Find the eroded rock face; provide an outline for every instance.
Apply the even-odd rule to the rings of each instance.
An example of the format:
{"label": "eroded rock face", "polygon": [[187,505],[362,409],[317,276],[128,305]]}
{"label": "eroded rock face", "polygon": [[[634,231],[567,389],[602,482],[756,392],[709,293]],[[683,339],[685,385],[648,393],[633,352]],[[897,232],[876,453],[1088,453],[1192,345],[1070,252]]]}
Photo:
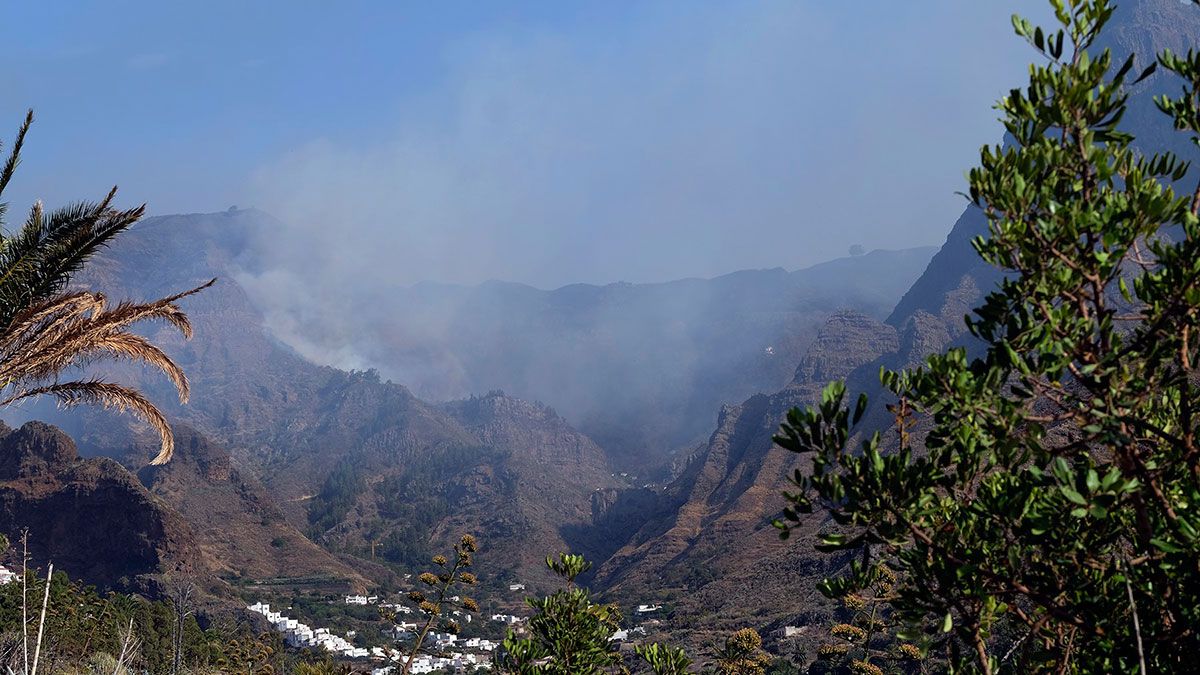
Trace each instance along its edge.
{"label": "eroded rock face", "polygon": [[[457,532],[475,531],[481,534],[491,549],[481,552],[480,560],[492,559],[521,570],[530,581],[549,580],[544,563],[545,556],[564,551],[592,553],[600,542],[577,539],[574,534],[592,524],[596,493],[615,486],[602,449],[585,436],[572,428],[552,408],[493,392],[483,396],[446,404],[441,408],[488,447],[498,453],[493,460],[476,466],[470,484],[459,482],[451,497],[457,507],[437,528],[447,539]],[[494,535],[502,531],[510,533],[508,537]]]}
{"label": "eroded rock face", "polygon": [[0,531],[16,543],[23,529],[28,529],[31,562],[43,567],[50,562],[73,577],[101,587],[154,593],[163,574],[194,575],[204,564],[191,530],[184,520],[154,497],[122,465],[108,458],[81,459],[72,440],[58,428],[32,421],[15,431],[0,424]]}
{"label": "eroded rock face", "polygon": [[791,386],[822,385],[830,381],[847,377],[856,367],[898,349],[898,339],[896,329],[864,314],[849,310],[842,310],[833,314],[822,327],[797,369]]}

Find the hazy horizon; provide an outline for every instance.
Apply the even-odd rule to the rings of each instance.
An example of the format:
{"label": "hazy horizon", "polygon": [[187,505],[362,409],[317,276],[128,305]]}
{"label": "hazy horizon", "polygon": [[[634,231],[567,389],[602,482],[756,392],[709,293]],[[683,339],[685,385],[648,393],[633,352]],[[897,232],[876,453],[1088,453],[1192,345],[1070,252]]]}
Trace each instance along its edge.
{"label": "hazy horizon", "polygon": [[[845,255],[849,245],[889,249],[940,244],[963,206],[959,191],[980,145],[1001,137],[991,102],[1023,77],[1029,49],[1010,33],[1010,5],[940,1],[912,4],[782,2],[747,5],[672,3],[406,7],[372,2],[334,8],[304,3],[211,3],[200,7],[125,1],[117,12],[80,3],[20,6],[9,26],[57,25],[54,32],[19,31],[9,37],[23,67],[6,78],[10,95],[0,110],[0,128],[14,128],[26,106],[38,117],[10,194],[16,216],[36,197],[50,205],[99,196],[113,183],[121,185],[122,204],[147,202],[153,214],[258,206],[292,225],[276,248],[295,284],[410,284],[425,280],[468,284],[495,278],[549,289],[572,283],[638,282],[717,275],[739,269],[798,268]],[[1026,0],[1016,6],[1040,17],[1043,3]]]}

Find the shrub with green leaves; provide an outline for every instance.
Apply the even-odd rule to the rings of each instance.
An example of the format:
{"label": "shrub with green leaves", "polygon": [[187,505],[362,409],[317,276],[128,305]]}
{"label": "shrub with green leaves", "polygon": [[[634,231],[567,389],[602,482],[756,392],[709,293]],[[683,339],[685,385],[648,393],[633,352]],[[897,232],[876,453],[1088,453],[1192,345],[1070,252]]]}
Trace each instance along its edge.
{"label": "shrub with green leaves", "polygon": [[[593,603],[590,591],[576,585],[576,579],[592,567],[581,555],[561,554],[557,558],[547,557],[547,566],[564,581],[564,588],[545,598],[528,598],[527,603],[536,611],[529,621],[528,635],[523,637],[510,633],[502,643],[493,660],[497,672],[513,675],[577,675],[626,674],[630,671],[614,639],[623,617],[617,605]],[[683,649],[659,643],[635,645],[633,652],[641,662],[641,672],[647,670],[657,675],[684,675],[691,672],[692,660]]]}
{"label": "shrub with green leaves", "polygon": [[589,590],[576,585],[575,580],[592,566],[581,555],[560,554],[558,559],[546,558],[547,566],[565,582],[564,588],[545,598],[531,598],[526,601],[536,612],[529,622],[528,637],[518,637],[510,633],[502,643],[494,658],[494,665],[498,672],[517,675],[593,675],[623,672],[622,658],[611,638],[620,627],[621,613],[615,605],[593,603]]}
{"label": "shrub with green leaves", "polygon": [[[776,443],[811,459],[811,466],[797,473],[780,526],[784,534],[808,512],[827,510],[838,529],[823,536],[819,549],[859,554],[844,576],[825,580],[821,590],[835,598],[865,587],[874,559],[883,556],[901,577],[890,604],[917,639],[945,633],[948,657],[959,670],[994,672],[1180,672],[1193,670],[1200,647],[1200,443],[1197,436],[1200,288],[1200,192],[1186,162],[1170,154],[1138,150],[1121,126],[1129,86],[1150,74],[1141,64],[1095,47],[1114,10],[1109,0],[1052,0],[1058,26],[1048,31],[1014,17],[1015,30],[1039,52],[1026,88],[1014,90],[998,104],[1010,143],[982,149],[980,165],[969,173],[970,198],[987,216],[990,234],[973,242],[978,255],[1007,274],[967,324],[982,346],[976,359],[960,348],[929,357],[921,369],[880,374],[900,424],[899,448],[887,453],[880,434],[871,435],[857,448],[849,446],[868,404],[847,405],[845,385],[833,383],[817,406],[790,412]],[[1200,53],[1158,55],[1158,65],[1178,76],[1179,94],[1156,99],[1170,123],[1200,145]]]}
{"label": "shrub with green leaves", "polygon": [[636,646],[634,651],[648,666],[655,675],[685,675],[690,672],[692,661],[683,649],[658,643],[649,644]]}

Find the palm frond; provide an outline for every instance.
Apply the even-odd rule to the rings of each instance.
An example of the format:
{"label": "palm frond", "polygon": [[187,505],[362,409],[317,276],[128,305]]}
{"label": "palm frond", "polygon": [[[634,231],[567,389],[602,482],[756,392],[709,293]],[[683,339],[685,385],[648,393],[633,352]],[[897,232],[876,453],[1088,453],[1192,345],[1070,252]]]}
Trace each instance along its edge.
{"label": "palm frond", "polygon": [[[91,404],[130,412],[151,424],[161,435],[161,450],[151,463],[160,464],[172,457],[174,438],[164,414],[136,389],[101,380],[58,382],[60,376],[69,369],[83,367],[102,359],[125,360],[149,365],[163,372],[175,387],[182,403],[188,400],[191,388],[183,371],[162,349],[128,329],[140,321],[161,320],[175,327],[186,338],[192,337],[191,323],[175,302],[210,287],[215,279],[193,289],[151,302],[122,302],[110,308],[102,294],[87,291],[63,294],[70,280],[98,250],[143,217],[145,206],[124,210],[113,208],[116,186],[100,202],[81,202],[47,213],[40,202],[35,203],[21,229],[10,236],[2,230],[7,204],[0,202],[0,392],[9,392],[0,407],[34,397],[53,396],[64,406]],[[5,162],[0,167],[0,196],[16,170],[33,114],[29,110]]]}
{"label": "palm frond", "polygon": [[175,303],[179,300],[196,294],[214,285],[218,281],[214,278],[201,285],[189,290],[151,302],[143,303],[124,301],[112,309],[101,314],[97,319],[97,326],[102,326],[110,330],[120,329],[142,321],[151,320],[162,320],[176,327],[187,340],[192,337],[192,328],[187,316]]}
{"label": "palm frond", "polygon": [[[177,328],[186,338],[191,336],[191,324],[175,302],[212,286],[214,279],[198,287],[148,303],[123,302],[109,309],[103,295],[85,291],[61,296],[24,311],[0,335],[0,389],[14,389],[18,392],[0,403],[0,407],[23,398],[51,393],[63,400],[62,392],[80,392],[79,387],[63,390],[54,381],[69,368],[86,366],[103,359],[127,360],[152,366],[165,374],[175,387],[182,403],[190,397],[190,387],[184,372],[167,354],[144,337],[129,332],[130,325],[147,320],[163,320]],[[168,425],[153,421],[165,418],[159,410],[143,397],[136,404],[123,407],[150,421],[164,434],[163,447],[167,458],[173,443]],[[93,400],[80,398],[78,403]]]}
{"label": "palm frond", "polygon": [[16,138],[10,151],[9,155],[0,171],[0,196],[3,193],[11,179],[20,160],[20,153],[27,133],[33,121],[33,109],[28,110],[24,121],[18,130]]}
{"label": "palm frond", "polygon": [[0,243],[0,326],[7,325],[23,307],[48,299],[65,288],[72,274],[79,271],[91,256],[142,217],[145,205],[127,210],[115,210],[111,205],[117,191],[115,187],[100,203],[82,202],[45,214],[40,205],[35,205],[21,230]]}
{"label": "palm frond", "polygon": [[86,347],[86,351],[81,349],[72,360],[72,364],[83,364],[101,356],[105,356],[118,360],[126,360],[147,364],[163,372],[176,388],[181,403],[186,403],[190,395],[190,385],[183,371],[167,354],[144,338],[136,334],[125,332],[119,332],[115,334],[99,336]]}
{"label": "palm frond", "polygon": [[0,334],[0,383],[9,383],[53,375],[57,371],[44,369],[43,365],[57,360],[59,354],[79,343],[80,325],[104,310],[104,297],[97,294],[84,293],[63,297],[59,302],[51,303],[25,321],[17,323],[21,330],[10,329]]}
{"label": "palm frond", "polygon": [[53,211],[45,221],[45,239],[48,268],[45,272],[47,278],[56,280],[61,276],[78,270],[87,258],[121,232],[127,229],[141,218],[145,211],[145,204],[131,209],[121,210],[111,207],[117,191],[115,186],[100,204],[86,203]]}
{"label": "palm frond", "polygon": [[159,433],[161,441],[160,451],[150,464],[159,465],[169,461],[174,451],[174,438],[167,419],[143,394],[132,388],[100,380],[92,380],[49,384],[19,391],[0,402],[0,408],[22,400],[44,396],[54,396],[64,408],[82,405],[92,405],[131,413],[147,422]]}
{"label": "palm frond", "polygon": [[[16,317],[10,326],[0,336],[17,335],[24,335],[34,326],[55,316],[68,316],[73,313],[81,313],[102,311],[106,305],[106,298],[101,294],[85,291],[81,291],[72,294],[64,295],[28,308]],[[7,337],[0,337],[4,341]]]}

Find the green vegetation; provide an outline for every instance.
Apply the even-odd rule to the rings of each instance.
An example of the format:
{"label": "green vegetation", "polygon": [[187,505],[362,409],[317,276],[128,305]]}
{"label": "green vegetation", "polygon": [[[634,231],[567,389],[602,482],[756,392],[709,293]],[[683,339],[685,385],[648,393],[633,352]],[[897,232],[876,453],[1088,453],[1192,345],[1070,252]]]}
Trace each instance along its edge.
{"label": "green vegetation", "polygon": [[[433,526],[451,511],[451,500],[440,487],[446,484],[446,477],[465,466],[482,463],[501,464],[504,457],[493,448],[465,446],[405,457],[401,474],[368,484],[361,464],[351,457],[343,458],[326,479],[319,493],[310,501],[307,512],[309,524],[306,534],[316,541],[327,541],[325,534],[336,527],[365,492],[372,491],[380,516],[370,525],[368,537],[376,546],[354,547],[350,552],[409,568],[423,565],[433,554],[429,543]],[[512,490],[514,486],[506,482],[500,489]]]}
{"label": "green vegetation", "polygon": [[492,448],[458,447],[438,453],[427,453],[405,458],[404,473],[381,481],[373,487],[380,514],[387,523],[379,522],[379,528],[388,530],[381,542],[380,554],[385,560],[409,567],[414,567],[425,563],[432,554],[429,543],[431,531],[436,523],[451,511],[451,499],[443,492],[430,486],[445,486],[446,478],[462,467],[482,462],[494,462],[498,464],[501,460]]}
{"label": "green vegetation", "polygon": [[[1200,646],[1200,446],[1197,440],[1196,329],[1200,306],[1200,190],[1175,193],[1190,168],[1169,153],[1142,154],[1121,127],[1129,87],[1149,72],[1131,59],[1119,62],[1094,47],[1114,9],[1108,0],[1052,0],[1058,26],[1047,31],[1016,17],[1016,32],[1031,43],[1043,60],[1031,68],[1028,88],[1013,91],[999,103],[1010,145],[983,148],[980,166],[970,172],[970,198],[987,216],[991,235],[973,242],[980,257],[1008,273],[967,324],[984,348],[976,359],[962,348],[932,356],[916,370],[882,373],[882,382],[893,396],[899,447],[888,453],[878,432],[851,447],[868,404],[863,397],[850,409],[843,384],[830,384],[818,406],[791,412],[776,442],[811,459],[811,468],[796,474],[781,532],[816,510],[827,510],[838,526],[819,541],[821,550],[855,554],[847,574],[824,581],[821,591],[836,598],[868,588],[879,560],[899,576],[884,613],[903,621],[912,641],[940,645],[956,672],[1191,672]],[[1157,99],[1176,128],[1200,139],[1200,53],[1160,54],[1158,63],[1182,79],[1182,95]],[[929,427],[921,443],[911,432],[918,420]]]}
{"label": "green vegetation", "polygon": [[580,555],[560,554],[558,559],[547,558],[547,566],[565,582],[564,588],[545,598],[531,598],[526,601],[536,612],[529,622],[529,637],[518,637],[510,634],[502,643],[494,659],[496,670],[517,675],[595,675],[620,671],[622,660],[616,644],[610,640],[620,627],[621,615],[617,606],[593,603],[589,589],[576,586],[575,580],[592,566]]}
{"label": "green vegetation", "polygon": [[338,464],[326,479],[320,491],[312,500],[308,508],[309,534],[312,538],[319,541],[324,533],[338,524],[353,505],[359,494],[366,490],[366,482],[356,464],[348,458],[344,458]]}
{"label": "green vegetation", "polygon": [[655,675],[683,675],[689,672],[689,668],[692,664],[692,659],[681,649],[657,643],[635,646],[635,653],[647,663]]}
{"label": "green vegetation", "polygon": [[[25,575],[26,587],[19,579],[0,587],[0,668],[7,667],[16,673],[35,672],[60,674],[131,673],[206,675],[220,673],[247,673],[269,675],[285,673],[338,674],[350,672],[344,665],[335,664],[326,654],[286,653],[278,633],[255,634],[248,626],[218,621],[204,627],[186,606],[176,606],[176,600],[186,604],[186,596],[154,601],[119,593],[102,594],[93,587],[74,582],[64,572],[55,572],[48,583],[31,571]],[[22,622],[29,635],[28,658],[40,651],[38,668],[26,670]],[[39,624],[43,597],[47,606],[44,625]],[[36,638],[40,625],[44,635],[38,650]],[[177,638],[174,627],[182,628]]]}
{"label": "green vegetation", "polygon": [[[528,598],[527,602],[536,612],[529,620],[527,635],[508,634],[493,657],[493,666],[497,672],[509,675],[600,675],[631,672],[615,638],[623,618],[617,605],[593,602],[591,591],[576,584],[576,579],[590,569],[592,564],[579,555],[559,554],[558,558],[546,558],[547,566],[565,582],[563,588],[544,598]],[[745,628],[735,632],[720,645],[711,649],[709,664],[703,672],[718,675],[764,675],[771,658],[761,649],[763,641],[755,629]],[[681,675],[692,672],[693,661],[683,649],[658,643],[636,645],[633,652],[642,668],[657,675]]]}
{"label": "green vegetation", "polygon": [[[172,673],[175,653],[174,627],[177,614],[171,601],[151,601],[117,593],[101,594],[94,588],[71,581],[64,572],[55,572],[50,582],[39,671],[54,673],[90,672],[89,667],[112,660],[114,668],[122,654],[124,667],[158,673]],[[30,653],[35,650],[35,637],[38,632],[41,602],[48,583],[30,571],[26,576],[27,589],[19,580],[0,586],[0,635],[6,636],[0,659],[18,672],[24,672],[24,655],[21,642],[23,615],[30,635]],[[251,635],[240,635],[217,629],[202,630],[194,615],[183,619],[180,649],[185,669],[203,671],[231,658],[229,636],[234,635],[243,643],[257,640]],[[23,598],[28,605],[28,611],[22,612]]]}

